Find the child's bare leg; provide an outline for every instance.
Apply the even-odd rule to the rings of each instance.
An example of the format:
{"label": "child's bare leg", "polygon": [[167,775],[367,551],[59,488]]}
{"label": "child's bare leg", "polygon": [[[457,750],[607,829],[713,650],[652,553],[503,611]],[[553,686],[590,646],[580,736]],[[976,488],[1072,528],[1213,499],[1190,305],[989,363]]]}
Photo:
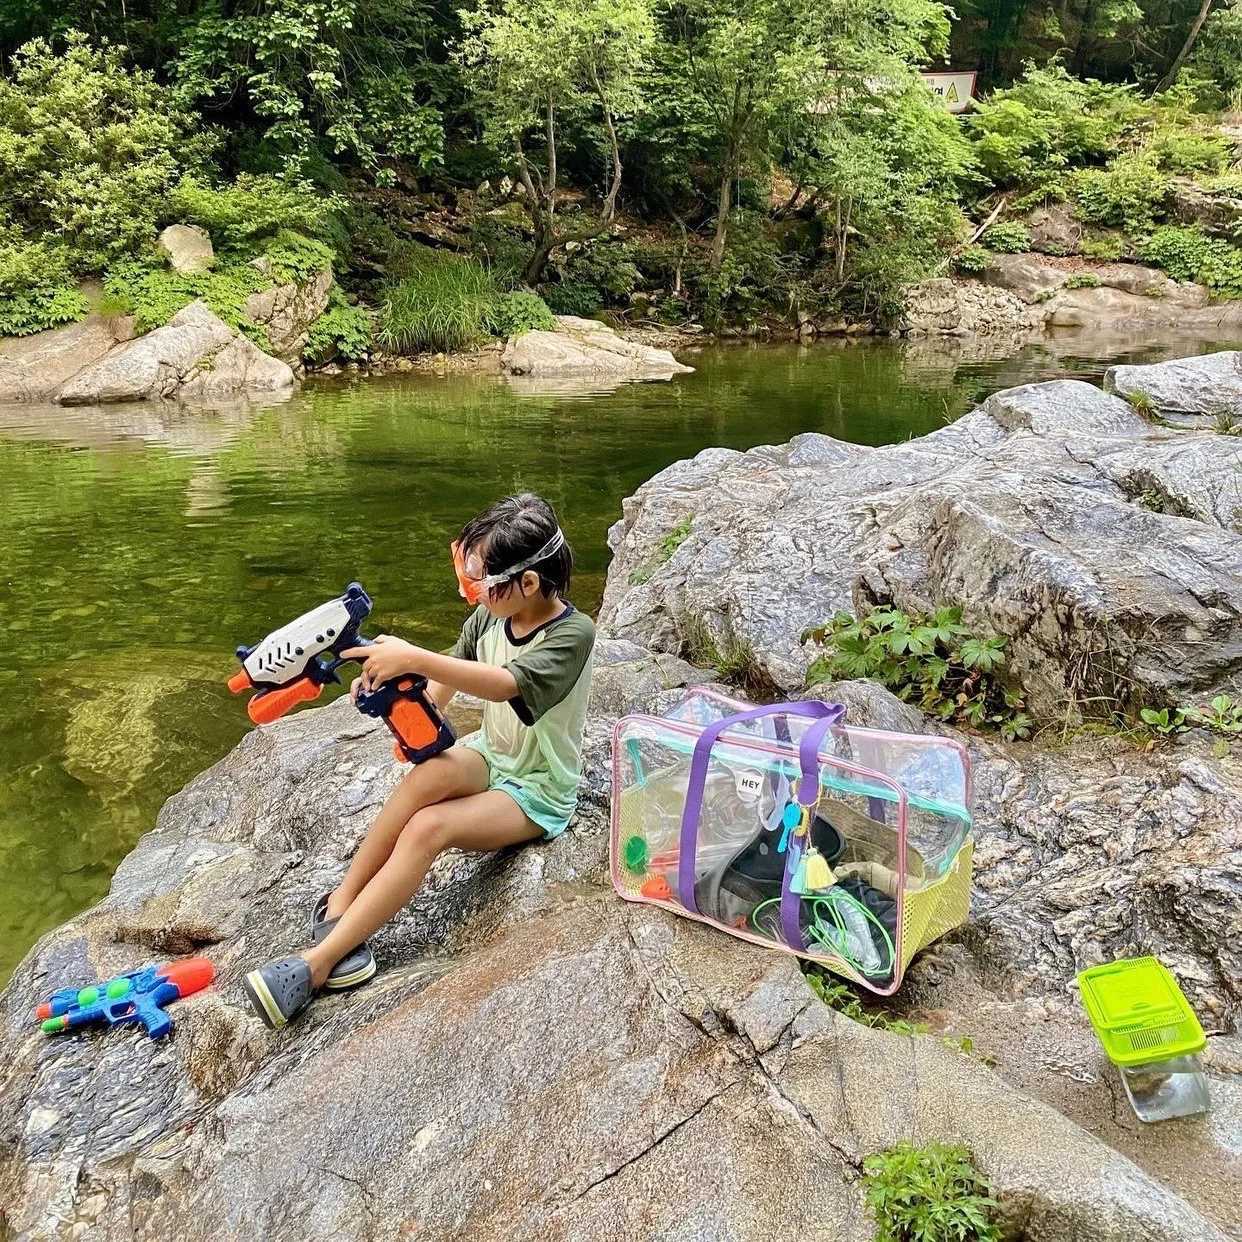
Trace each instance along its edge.
{"label": "child's bare leg", "polygon": [[419,811],[436,803],[477,793],[487,789],[489,778],[486,762],[479,753],[467,747],[455,746],[408,771],[390,795],[355,853],[345,877],[329,899],[327,913],[329,918],[341,915],[387,861],[402,832]]}
{"label": "child's bare leg", "polygon": [[336,962],[400,910],[418,890],[432,862],[441,852],[453,846],[470,851],[491,851],[540,837],[542,830],[525,816],[514,800],[501,791],[477,793],[421,808],[400,834],[389,857],[344,912],[335,928],[322,942],[301,954],[311,967],[313,986],[320,987]]}

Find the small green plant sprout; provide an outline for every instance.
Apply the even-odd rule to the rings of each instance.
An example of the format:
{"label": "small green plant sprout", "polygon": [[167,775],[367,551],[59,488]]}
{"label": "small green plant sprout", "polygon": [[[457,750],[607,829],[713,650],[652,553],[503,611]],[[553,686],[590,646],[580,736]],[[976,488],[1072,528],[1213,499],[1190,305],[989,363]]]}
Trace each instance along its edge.
{"label": "small green plant sprout", "polygon": [[1090,288],[1099,287],[1102,283],[1098,276],[1091,273],[1083,272],[1072,275],[1066,281],[1062,288],[1069,290],[1081,288]]}
{"label": "small green plant sprout", "polygon": [[650,560],[630,573],[629,581],[633,585],[640,585],[649,581],[658,567],[668,562],[690,535],[693,521],[693,514],[689,514],[660,540],[654,555]]}
{"label": "small green plant sprout", "polygon": [[1228,737],[1242,735],[1242,703],[1227,695],[1217,695],[1206,708],[1192,707],[1185,710],[1184,717],[1192,723]]}
{"label": "small green plant sprout", "polygon": [[902,699],[943,720],[965,722],[977,728],[997,727],[1007,740],[1029,737],[1033,725],[1019,690],[1003,686],[998,675],[1005,662],[1005,638],[975,636],[961,623],[961,609],[946,607],[927,617],[890,608],[878,608],[861,619],[840,611],[825,625],[806,631],[802,640],[817,642],[827,650],[809,666],[807,684],[835,678],[864,678],[879,681]]}
{"label": "small green plant sprout", "polygon": [[1155,402],[1149,394],[1141,390],[1135,390],[1125,394],[1124,398],[1137,413],[1147,417],[1151,417],[1157,414],[1158,410]]}
{"label": "small green plant sprout", "polygon": [[918,1146],[905,1142],[866,1158],[863,1164],[866,1204],[877,1220],[877,1242],[1000,1242],[1002,1234],[993,1216],[998,1206],[988,1183],[976,1167],[967,1147],[932,1142]]}
{"label": "small green plant sprout", "polygon": [[1236,437],[1242,437],[1242,416],[1230,409],[1221,409],[1216,413],[1213,423],[1213,429],[1217,434]]}
{"label": "small green plant sprout", "polygon": [[1184,731],[1185,727],[1186,713],[1183,709],[1171,709],[1167,707],[1162,709],[1144,708],[1140,709],[1140,718],[1152,732],[1161,736],[1169,736]]}

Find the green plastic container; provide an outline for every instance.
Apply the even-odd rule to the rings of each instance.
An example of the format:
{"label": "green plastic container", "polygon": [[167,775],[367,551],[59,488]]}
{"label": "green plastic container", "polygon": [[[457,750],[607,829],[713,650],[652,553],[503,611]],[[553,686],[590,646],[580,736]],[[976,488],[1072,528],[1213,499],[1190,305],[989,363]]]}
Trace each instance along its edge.
{"label": "green plastic container", "polygon": [[1105,1053],[1119,1069],[1130,1103],[1141,1121],[1157,1121],[1204,1112],[1209,1106],[1207,1083],[1198,1056],[1207,1042],[1201,1027],[1172,973],[1152,956],[1107,963],[1084,971],[1077,976],[1083,1005]]}

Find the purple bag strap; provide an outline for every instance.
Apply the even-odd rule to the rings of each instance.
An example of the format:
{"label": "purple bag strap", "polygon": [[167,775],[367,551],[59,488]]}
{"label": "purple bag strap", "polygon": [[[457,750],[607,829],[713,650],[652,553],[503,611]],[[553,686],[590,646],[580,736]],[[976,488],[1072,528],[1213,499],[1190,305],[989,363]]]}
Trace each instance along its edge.
{"label": "purple bag strap", "polygon": [[[678,895],[683,908],[695,914],[699,913],[694,890],[698,831],[708,764],[713,746],[723,731],[751,720],[779,713],[805,716],[817,722],[803,736],[800,746],[801,775],[797,793],[798,801],[813,806],[819,799],[818,751],[824,735],[845,716],[845,706],[814,701],[791,703],[766,705],[716,721],[703,730],[693,752],[680,833],[678,880]],[[782,914],[784,903],[784,891],[788,888],[790,871],[787,865],[783,883]]]}

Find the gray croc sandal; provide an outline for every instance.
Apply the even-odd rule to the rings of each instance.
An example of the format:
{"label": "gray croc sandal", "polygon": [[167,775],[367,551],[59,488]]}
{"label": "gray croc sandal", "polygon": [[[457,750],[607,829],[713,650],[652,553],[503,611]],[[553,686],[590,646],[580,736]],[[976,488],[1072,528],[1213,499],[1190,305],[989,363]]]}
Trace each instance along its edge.
{"label": "gray croc sandal", "polygon": [[[347,990],[358,986],[373,977],[377,971],[377,965],[369,944],[365,940],[335,964],[323,986],[325,990]],[[319,944],[337,924],[338,918],[325,918],[327,903],[331,893],[324,893],[315,901],[311,918],[311,935],[313,943]]]}
{"label": "gray croc sandal", "polygon": [[283,1027],[309,1005],[314,995],[309,965],[300,957],[295,956],[276,960],[248,973],[243,980],[243,988],[254,1010],[269,1028],[276,1029]]}

